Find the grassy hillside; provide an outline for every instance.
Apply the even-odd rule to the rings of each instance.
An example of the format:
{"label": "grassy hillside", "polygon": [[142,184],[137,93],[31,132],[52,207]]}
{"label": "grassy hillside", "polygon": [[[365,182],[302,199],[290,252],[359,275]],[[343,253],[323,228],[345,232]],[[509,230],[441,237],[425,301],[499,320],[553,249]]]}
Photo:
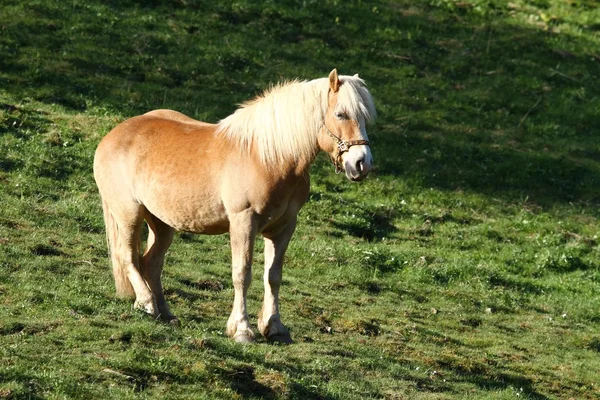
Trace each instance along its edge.
{"label": "grassy hillside", "polygon": [[[600,3],[590,0],[449,1],[445,0],[257,2],[24,0],[0,5],[0,398],[89,398],[498,399],[600,399],[600,87]],[[335,66],[342,74],[361,74],[375,98],[380,118],[369,131],[377,168],[366,182],[354,185],[335,173],[323,155],[313,165],[313,188],[287,255],[281,297],[282,318],[297,342],[290,346],[235,344],[223,335],[233,296],[228,238],[178,234],[168,255],[164,279],[168,301],[183,323],[179,329],[155,322],[116,297],[107,258],[100,203],[91,172],[94,149],[102,137],[121,120],[157,108],[171,108],[212,123],[227,116],[241,103],[281,79],[324,77]],[[258,243],[249,306],[255,322],[262,295],[262,257]]]}

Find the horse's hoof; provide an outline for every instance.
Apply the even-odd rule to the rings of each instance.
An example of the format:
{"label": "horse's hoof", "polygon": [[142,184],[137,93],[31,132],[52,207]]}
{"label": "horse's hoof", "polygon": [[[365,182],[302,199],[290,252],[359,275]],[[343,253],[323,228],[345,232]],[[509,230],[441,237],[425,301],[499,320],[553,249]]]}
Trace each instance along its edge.
{"label": "horse's hoof", "polygon": [[238,343],[246,344],[253,343],[254,341],[254,336],[252,335],[247,334],[243,333],[244,334],[239,334],[234,336],[233,339]]}
{"label": "horse's hoof", "polygon": [[157,320],[161,320],[160,321],[170,325],[173,326],[179,327],[181,325],[180,322],[177,317],[169,312],[170,313],[161,313],[157,318]]}
{"label": "horse's hoof", "polygon": [[232,338],[238,343],[250,343],[254,342],[255,338],[254,332],[250,329],[249,328],[247,329],[241,329],[236,333],[234,334]]}
{"label": "horse's hoof", "polygon": [[267,337],[267,341],[271,343],[290,344],[294,343],[289,333],[285,332],[286,333],[279,333],[271,335]]}
{"label": "horse's hoof", "polygon": [[156,309],[157,309],[153,301],[145,302],[141,302],[136,300],[134,304],[134,309],[140,310],[154,317],[158,316],[157,315]]}

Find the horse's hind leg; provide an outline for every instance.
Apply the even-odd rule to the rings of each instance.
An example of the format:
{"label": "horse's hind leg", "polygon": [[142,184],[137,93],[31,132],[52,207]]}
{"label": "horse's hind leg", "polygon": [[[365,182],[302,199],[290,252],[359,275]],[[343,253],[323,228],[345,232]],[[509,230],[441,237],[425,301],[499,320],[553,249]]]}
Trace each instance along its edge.
{"label": "horse's hind leg", "polygon": [[115,249],[114,259],[125,275],[131,284],[136,298],[134,307],[142,310],[155,317],[158,315],[157,306],[152,293],[146,282],[140,273],[140,254],[141,230],[143,222],[144,207],[137,204],[131,204],[126,207],[120,207],[116,213],[112,210],[118,231]]}
{"label": "horse's hind leg", "polygon": [[154,295],[158,309],[158,316],[162,319],[175,324],[179,323],[176,317],[171,313],[164,296],[161,280],[161,275],[164,263],[166,253],[172,242],[174,233],[174,229],[163,222],[153,215],[146,211],[145,216],[146,221],[149,227],[149,231],[146,250],[142,260],[142,274],[148,285]]}

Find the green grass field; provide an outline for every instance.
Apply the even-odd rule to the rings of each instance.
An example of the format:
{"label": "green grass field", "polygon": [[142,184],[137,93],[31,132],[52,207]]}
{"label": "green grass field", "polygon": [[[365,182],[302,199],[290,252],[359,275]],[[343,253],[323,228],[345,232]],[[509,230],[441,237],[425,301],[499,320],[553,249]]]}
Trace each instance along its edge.
{"label": "green grass field", "polygon": [[[600,2],[589,0],[445,0],[256,2],[45,0],[24,0],[0,3],[0,399],[208,398],[223,399],[600,399]],[[228,237],[178,234],[167,258],[164,276],[167,298],[183,325],[179,329],[154,321],[115,296],[106,248],[100,203],[92,175],[93,153],[102,136],[124,119],[157,108],[171,108],[211,123],[228,116],[240,103],[280,80],[324,78],[335,66],[342,74],[361,74],[375,99],[380,118],[369,132],[377,168],[365,183],[351,184],[320,155],[313,168],[313,189],[286,257],[281,298],[282,317],[296,342],[289,346],[270,345],[262,338],[252,346],[237,345],[223,335],[233,298]],[[249,304],[255,323],[262,295],[262,257],[258,243]]]}

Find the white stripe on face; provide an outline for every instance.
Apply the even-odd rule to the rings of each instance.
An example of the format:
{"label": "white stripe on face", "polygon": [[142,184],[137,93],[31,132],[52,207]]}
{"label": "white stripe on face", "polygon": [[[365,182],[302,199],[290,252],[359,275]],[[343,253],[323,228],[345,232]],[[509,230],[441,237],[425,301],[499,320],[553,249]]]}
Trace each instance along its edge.
{"label": "white stripe on face", "polygon": [[[342,159],[346,176],[351,180],[360,180],[364,178],[372,168],[373,160],[369,145],[356,145],[350,147],[348,151],[342,155]],[[368,136],[366,132],[365,122],[361,119],[359,122],[360,134],[362,140],[368,140]]]}

